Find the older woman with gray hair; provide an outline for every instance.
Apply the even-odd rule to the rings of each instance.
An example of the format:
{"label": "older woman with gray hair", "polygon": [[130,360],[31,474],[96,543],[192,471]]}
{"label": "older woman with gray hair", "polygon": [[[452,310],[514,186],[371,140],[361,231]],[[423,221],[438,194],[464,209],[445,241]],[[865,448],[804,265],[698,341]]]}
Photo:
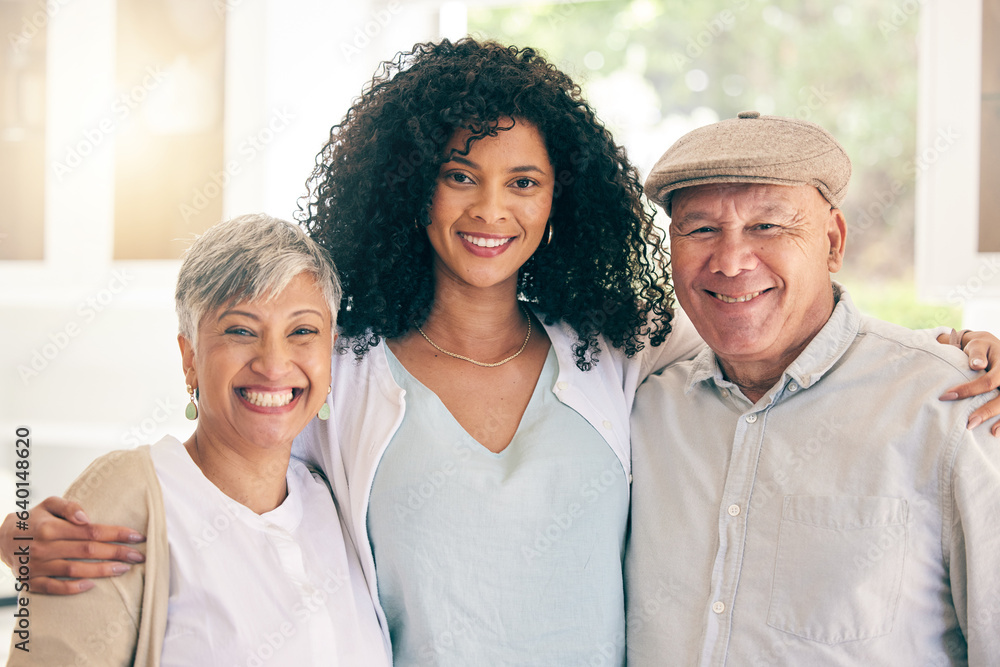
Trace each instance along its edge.
{"label": "older woman with gray hair", "polygon": [[250,215],[217,224],[194,242],[182,263],[176,291],[180,351],[189,394],[188,417],[198,421],[194,432],[184,444],[169,435],[154,445],[110,453],[94,462],[71,486],[66,497],[84,504],[93,519],[122,525],[147,536],[144,563],[120,566],[128,571],[118,578],[98,580],[91,594],[75,598],[32,597],[30,653],[12,646],[10,664],[193,665],[390,664],[389,654],[354,547],[339,521],[337,507],[324,478],[289,457],[293,439],[314,416],[326,417],[335,322],[341,292],[335,269],[327,254],[295,225],[263,215]]}

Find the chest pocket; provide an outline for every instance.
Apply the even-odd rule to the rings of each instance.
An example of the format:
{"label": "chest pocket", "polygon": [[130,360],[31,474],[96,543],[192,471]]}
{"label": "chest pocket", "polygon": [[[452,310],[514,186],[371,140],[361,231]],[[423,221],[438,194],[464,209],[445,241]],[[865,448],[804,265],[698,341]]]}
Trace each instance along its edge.
{"label": "chest pocket", "polygon": [[879,637],[891,631],[898,600],[907,542],[907,503],[903,499],[883,497],[786,496],[783,503],[768,618],[769,626],[810,640],[830,644]]}

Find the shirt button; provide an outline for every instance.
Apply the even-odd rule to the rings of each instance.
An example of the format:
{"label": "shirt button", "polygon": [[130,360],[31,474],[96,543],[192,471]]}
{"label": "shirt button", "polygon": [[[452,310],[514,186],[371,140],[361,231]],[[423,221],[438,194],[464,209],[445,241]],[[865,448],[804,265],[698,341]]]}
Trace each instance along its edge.
{"label": "shirt button", "polygon": [[727,510],[730,515],[735,517],[739,515],[741,511],[740,505],[735,504],[731,504]]}
{"label": "shirt button", "polygon": [[729,390],[724,388],[720,390],[720,392],[721,396],[725,398],[729,396]]}
{"label": "shirt button", "polygon": [[560,381],[556,383],[556,388],[561,391],[566,389],[568,387],[568,383],[564,381]]}
{"label": "shirt button", "polygon": [[725,610],[726,607],[724,603],[720,601],[715,601],[712,606],[712,610],[717,614],[722,614]]}
{"label": "shirt button", "polygon": [[746,416],[746,422],[751,424],[756,422],[757,420],[757,415],[755,414],[751,414]]}
{"label": "shirt button", "polygon": [[794,392],[798,390],[799,389],[799,385],[798,384],[794,382],[790,382],[788,386],[788,388],[790,392]]}
{"label": "shirt button", "polygon": [[611,429],[612,427],[612,422],[608,420],[603,420],[602,425],[607,429]]}
{"label": "shirt button", "polygon": [[630,484],[632,484],[633,479],[633,475],[630,473],[628,476],[629,485]]}

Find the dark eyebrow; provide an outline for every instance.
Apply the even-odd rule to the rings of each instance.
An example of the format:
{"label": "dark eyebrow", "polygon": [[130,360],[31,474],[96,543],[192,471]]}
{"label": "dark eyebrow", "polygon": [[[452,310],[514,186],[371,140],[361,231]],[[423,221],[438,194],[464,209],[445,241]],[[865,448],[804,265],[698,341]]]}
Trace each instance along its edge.
{"label": "dark eyebrow", "polygon": [[539,167],[532,165],[524,165],[520,166],[514,167],[509,170],[509,173],[536,172],[544,175],[545,171]]}
{"label": "dark eyebrow", "polygon": [[445,164],[449,162],[457,162],[464,165],[474,169],[479,169],[480,165],[460,155],[453,154],[450,158]]}
{"label": "dark eyebrow", "polygon": [[[450,160],[443,164],[448,164],[448,162],[456,162],[474,169],[481,169],[480,165],[460,155],[455,154],[451,156]],[[521,165],[509,169],[508,173],[536,172],[542,174],[546,172],[542,169],[533,165]]]}

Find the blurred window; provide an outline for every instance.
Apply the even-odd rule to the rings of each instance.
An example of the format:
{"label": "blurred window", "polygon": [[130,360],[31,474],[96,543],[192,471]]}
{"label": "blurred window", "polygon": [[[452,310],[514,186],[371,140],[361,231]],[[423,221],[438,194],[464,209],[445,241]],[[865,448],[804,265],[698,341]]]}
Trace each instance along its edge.
{"label": "blurred window", "polygon": [[0,260],[38,260],[43,258],[45,205],[45,130],[46,40],[49,17],[43,4],[19,0],[0,1],[0,34],[5,38],[0,50],[0,204]]}
{"label": "blurred window", "polygon": [[116,102],[113,106],[115,132],[114,259],[174,259],[180,257],[193,234],[200,233],[223,217],[223,189],[230,179],[223,166],[224,135],[223,129],[226,11],[217,11],[221,3],[201,0],[117,0]]}

